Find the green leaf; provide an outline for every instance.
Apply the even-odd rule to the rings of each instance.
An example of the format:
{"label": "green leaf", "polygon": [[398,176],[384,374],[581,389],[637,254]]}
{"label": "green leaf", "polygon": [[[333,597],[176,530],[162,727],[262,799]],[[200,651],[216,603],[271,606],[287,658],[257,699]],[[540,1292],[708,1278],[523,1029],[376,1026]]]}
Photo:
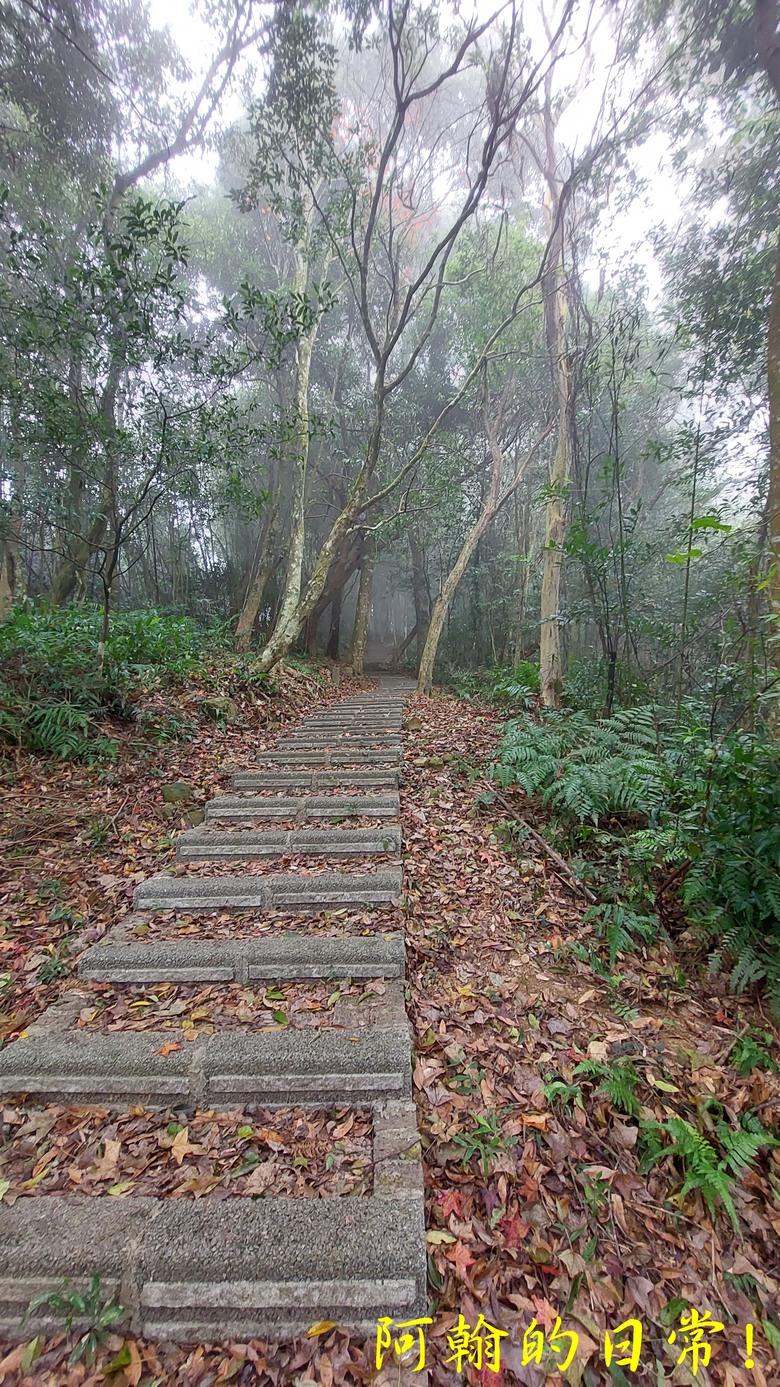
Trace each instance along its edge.
{"label": "green leaf", "polygon": [[1,1203],[5,1195],[10,1188],[11,1183],[9,1179],[2,1179],[0,1182],[0,1201]]}
{"label": "green leaf", "polygon": [[42,1336],[35,1336],[26,1346],[20,1362],[20,1371],[23,1376],[28,1373],[32,1365],[40,1355],[43,1347],[43,1340]]}
{"label": "green leaf", "polygon": [[668,555],[665,556],[667,562],[679,565],[682,565],[691,560],[702,556],[703,552],[701,549],[691,548],[687,552]]}
{"label": "green leaf", "polygon": [[245,1125],[238,1129],[237,1135],[243,1139],[251,1138],[253,1134],[253,1126]]}
{"label": "green leaf", "polygon": [[128,1345],[125,1342],[114,1358],[103,1370],[104,1375],[107,1376],[119,1371],[132,1363],[132,1356]]}
{"label": "green leaf", "polygon": [[287,1016],[285,1012],[281,1010],[274,1010],[272,1014],[273,1016],[273,1020],[280,1025],[287,1025]]}
{"label": "green leaf", "polygon": [[692,521],[690,527],[692,531],[700,531],[704,530],[730,533],[733,527],[727,524],[722,523],[716,516],[708,515],[696,518]]}

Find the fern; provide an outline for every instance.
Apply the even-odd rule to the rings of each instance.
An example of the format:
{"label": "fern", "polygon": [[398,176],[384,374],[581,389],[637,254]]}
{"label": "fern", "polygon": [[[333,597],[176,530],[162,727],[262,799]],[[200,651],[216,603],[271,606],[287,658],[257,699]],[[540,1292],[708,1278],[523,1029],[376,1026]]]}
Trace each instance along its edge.
{"label": "fern", "polygon": [[639,1077],[633,1065],[628,1061],[616,1061],[606,1065],[590,1060],[586,1060],[579,1063],[573,1070],[573,1077],[582,1076],[598,1080],[599,1084],[596,1092],[607,1096],[615,1109],[629,1116],[635,1117],[639,1115],[640,1105],[634,1093]]}
{"label": "fern", "polygon": [[723,1119],[716,1124],[717,1135],[724,1154],[724,1164],[736,1178],[741,1178],[747,1170],[752,1168],[760,1151],[767,1147],[772,1148],[780,1145],[763,1127],[758,1119],[751,1114],[744,1120],[744,1125],[735,1131]]}
{"label": "fern", "polygon": [[610,968],[614,968],[618,955],[633,951],[637,937],[649,942],[655,938],[659,930],[659,923],[656,916],[641,915],[626,905],[614,903],[591,907],[584,915],[584,920],[593,924],[595,933],[606,942],[609,953]]}
{"label": "fern", "polygon": [[509,724],[491,772],[505,787],[515,783],[530,796],[540,793],[544,804],[560,817],[577,823],[594,822],[612,814],[637,814],[644,817],[661,806],[668,791],[666,768],[657,753],[657,728],[652,708],[623,711],[608,719],[593,721],[585,713],[549,713],[541,727],[525,716]]}
{"label": "fern", "polygon": [[[662,1124],[655,1122],[641,1123],[640,1130],[645,1151],[639,1167],[640,1173],[646,1173],[662,1158],[677,1158],[682,1166],[684,1179],[680,1192],[681,1199],[694,1190],[701,1194],[710,1214],[714,1219],[718,1203],[723,1205],[736,1232],[739,1232],[739,1223],[731,1191],[731,1180],[726,1169],[726,1160],[720,1161],[714,1146],[689,1123],[678,1117],[672,1117]],[[672,1136],[671,1146],[662,1143],[662,1135]]]}

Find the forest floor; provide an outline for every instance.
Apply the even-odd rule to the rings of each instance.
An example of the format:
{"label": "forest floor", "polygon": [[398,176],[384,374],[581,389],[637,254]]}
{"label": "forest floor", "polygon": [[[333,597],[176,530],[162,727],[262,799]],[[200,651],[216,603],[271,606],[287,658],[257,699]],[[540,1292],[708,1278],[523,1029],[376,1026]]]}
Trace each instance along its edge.
{"label": "forest floor", "polygon": [[[713,1099],[734,1123],[750,1111],[770,1127],[780,1104],[779,1077],[757,1069],[743,1077],[728,1062],[729,1051],[751,1026],[772,1030],[761,1009],[688,970],[661,943],[620,962],[620,996],[572,956],[569,945],[589,937],[580,902],[546,859],[508,841],[505,809],[483,801],[479,778],[500,736],[501,717],[486,706],[443,693],[407,705],[420,724],[406,735],[403,798],[405,896],[399,909],[329,923],[329,929],[402,928],[406,935],[410,1014],[417,1042],[414,1084],[425,1157],[429,1265],[433,1300],[426,1344],[434,1384],[508,1384],[709,1382],[733,1387],[780,1382],[780,1149],[760,1152],[754,1169],[732,1184],[734,1223],[721,1203],[713,1214],[669,1154],[640,1175],[639,1122],[682,1117],[708,1129]],[[161,785],[180,780],[194,786],[198,805],[224,785],[224,769],[251,761],[277,735],[321,702],[356,691],[352,681],[331,692],[293,673],[274,701],[227,688],[239,705],[240,721],[222,729],[200,717],[197,685],[157,702],[191,718],[198,729],[187,742],[140,745],[131,725],[121,735],[121,753],[110,768],[90,769],[20,757],[1,770],[4,874],[0,890],[0,1038],[18,1034],[65,988],[74,959],[127,909],[136,882],[171,865],[170,834],[181,820],[162,818]],[[67,1364],[70,1342],[64,1333],[34,1346],[0,1344],[0,1383],[36,1387],[285,1384],[300,1386],[421,1381],[408,1369],[374,1370],[374,1348],[324,1324],[296,1342],[173,1346],[112,1335],[91,1366]],[[479,1318],[502,1331],[501,1374],[452,1360],[458,1315],[474,1329]],[[630,1318],[642,1324],[644,1340],[636,1372],[627,1365],[626,1332],[616,1333],[611,1371],[604,1366],[604,1334]],[[603,1072],[619,1066],[636,1074],[633,1114],[603,1091]],[[696,1310],[704,1326],[686,1337],[678,1321]],[[532,1319],[547,1340],[523,1341]],[[291,1169],[288,1149],[280,1139],[280,1168]],[[755,1325],[752,1355],[747,1352],[746,1325]],[[328,1131],[311,1135],[325,1151]],[[589,1061],[592,1075],[572,1072]]]}

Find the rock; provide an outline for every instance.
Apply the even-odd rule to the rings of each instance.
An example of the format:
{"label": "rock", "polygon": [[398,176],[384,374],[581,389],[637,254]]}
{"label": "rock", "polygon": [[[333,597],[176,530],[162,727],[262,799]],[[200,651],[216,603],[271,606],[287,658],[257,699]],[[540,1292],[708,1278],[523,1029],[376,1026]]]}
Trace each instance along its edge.
{"label": "rock", "polygon": [[184,782],[175,782],[161,786],[161,793],[164,803],[171,805],[179,803],[187,803],[195,799],[197,792],[196,788]]}
{"label": "rock", "polygon": [[232,699],[226,696],[210,696],[201,700],[201,707],[205,715],[215,722],[235,723],[240,719],[240,713],[237,703]]}
{"label": "rock", "polygon": [[417,714],[412,714],[407,720],[405,724],[406,729],[416,731],[422,729],[422,718]]}
{"label": "rock", "polygon": [[163,819],[170,820],[177,816],[177,811],[174,804],[164,803],[161,812]]}
{"label": "rock", "polygon": [[202,809],[194,809],[187,812],[184,817],[188,826],[195,827],[203,823],[205,819],[205,811]]}

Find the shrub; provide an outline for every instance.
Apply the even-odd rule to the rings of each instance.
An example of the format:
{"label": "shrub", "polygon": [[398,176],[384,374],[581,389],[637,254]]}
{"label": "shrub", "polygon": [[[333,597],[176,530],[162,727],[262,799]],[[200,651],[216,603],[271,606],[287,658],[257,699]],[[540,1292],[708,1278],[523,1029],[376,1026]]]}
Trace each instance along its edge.
{"label": "shrub", "polygon": [[651,939],[656,924],[647,907],[672,869],[676,875],[680,900],[690,921],[701,927],[713,941],[712,965],[717,967],[728,957],[734,991],[762,984],[776,1009],[780,1009],[780,750],[760,732],[729,733],[715,743],[701,726],[675,728],[660,710],[648,707],[620,711],[608,719],[595,719],[582,712],[549,712],[539,724],[526,715],[509,722],[490,774],[504,787],[518,786],[548,809],[553,825],[569,848],[584,854],[590,880],[604,898],[588,916],[607,943],[611,963],[637,939]]}
{"label": "shrub", "polygon": [[153,611],[118,613],[112,618],[102,671],[99,667],[98,648],[102,618],[98,609],[78,606],[64,609],[17,609],[0,627],[0,741],[34,753],[54,755],[67,759],[102,759],[116,754],[116,742],[100,735],[97,719],[107,716],[134,719],[135,707],[132,697],[134,691],[199,669],[203,646],[208,634],[187,619]]}

